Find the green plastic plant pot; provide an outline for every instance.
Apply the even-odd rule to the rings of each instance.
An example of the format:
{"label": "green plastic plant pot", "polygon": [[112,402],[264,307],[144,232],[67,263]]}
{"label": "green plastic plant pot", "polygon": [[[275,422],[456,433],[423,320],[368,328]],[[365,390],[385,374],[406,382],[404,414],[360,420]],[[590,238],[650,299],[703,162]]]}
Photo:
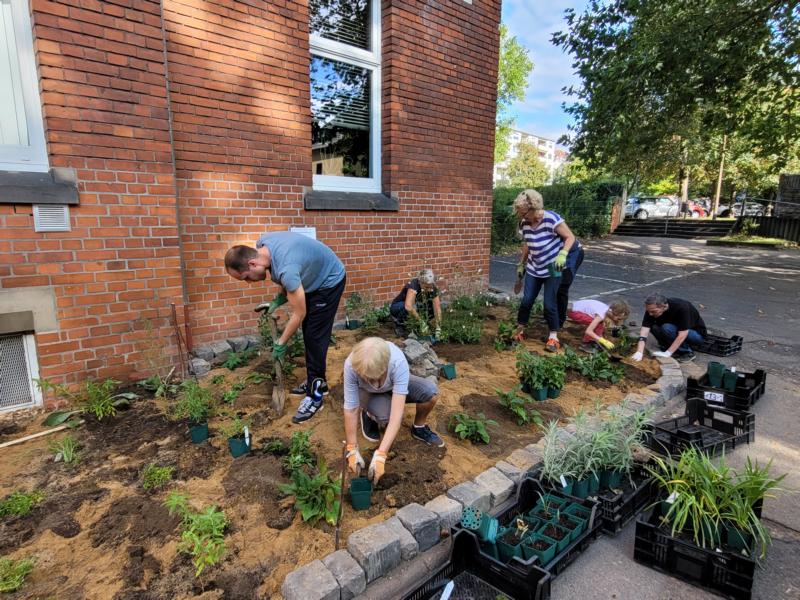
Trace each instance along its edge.
{"label": "green plastic plant pot", "polygon": [[612,489],[619,488],[621,483],[622,471],[608,469],[601,472],[600,479],[600,488],[607,488]]}
{"label": "green plastic plant pot", "polygon": [[250,452],[250,445],[246,442],[244,437],[242,436],[240,437],[234,437],[228,438],[229,449],[231,454],[233,458],[237,458]]}
{"label": "green plastic plant pot", "polygon": [[477,531],[477,535],[481,541],[489,543],[495,543],[499,528],[499,523],[497,519],[483,512]]}
{"label": "green plastic plant pot", "polygon": [[556,278],[560,278],[562,275],[561,271],[555,269],[554,263],[549,263],[551,264],[547,265],[549,275],[552,277]]}
{"label": "green plastic plant pot", "polygon": [[190,424],[189,428],[191,440],[193,443],[198,444],[208,439],[209,435],[208,423],[207,422],[203,423],[195,424]]}
{"label": "green plastic plant pot", "polygon": [[418,336],[418,341],[423,342],[428,342],[432,344],[434,344],[436,340],[437,339],[433,336],[428,335],[426,336]]}
{"label": "green plastic plant pot", "polygon": [[723,374],[727,367],[723,363],[712,361],[708,365],[707,373],[709,384],[713,387],[720,388],[722,385],[722,380]]}
{"label": "green plastic plant pot", "polygon": [[585,477],[585,478],[579,481],[574,482],[572,491],[572,495],[578,498],[584,499],[588,497],[589,491],[589,477]]}
{"label": "green plastic plant pot", "polygon": [[554,507],[550,509],[549,516],[543,507],[539,506],[534,508],[533,510],[528,513],[528,518],[538,519],[537,520],[544,524],[555,521],[558,517],[558,513],[560,509]]}
{"label": "green plastic plant pot", "polygon": [[368,478],[360,477],[351,479],[350,484],[350,496],[351,504],[354,510],[366,510],[371,504],[371,496],[373,489],[372,483]]}
{"label": "green plastic plant pot", "polygon": [[726,535],[726,543],[730,548],[740,552],[743,550],[749,551],[752,546],[753,537],[750,533],[742,531],[731,525],[725,525]]}
{"label": "green plastic plant pot", "polygon": [[[587,525],[587,521],[575,515],[564,513],[562,513],[560,519],[559,524],[562,528],[570,529],[571,533],[570,540],[573,541],[579,538],[581,534],[585,531]],[[561,522],[561,518],[565,518],[570,522],[571,526],[566,526]]]}
{"label": "green plastic plant pot", "polygon": [[560,510],[562,507],[568,503],[567,499],[550,493],[545,493],[538,499],[536,503],[536,507],[542,508],[546,504],[552,507],[554,507]]}
{"label": "green plastic plant pot", "polygon": [[497,533],[496,543],[500,562],[506,562],[514,556],[523,558],[522,546],[525,536],[516,544],[510,544],[504,541],[503,538],[509,531],[514,531],[516,527],[504,527]]}
{"label": "green plastic plant pot", "polygon": [[609,483],[610,477],[612,471],[609,469],[602,469],[599,474],[599,484],[601,489],[610,487]]}
{"label": "green plastic plant pot", "polygon": [[499,557],[496,543],[490,543],[480,543],[479,546],[481,552],[487,555],[496,560],[499,560]]}
{"label": "green plastic plant pot", "polygon": [[722,379],[722,386],[726,391],[735,392],[738,375],[736,372],[731,372],[730,370],[726,370],[723,374]]}
{"label": "green plastic plant pot", "polygon": [[448,380],[452,380],[456,378],[456,368],[455,364],[450,363],[444,364],[440,366],[440,371],[443,377]]}
{"label": "green plastic plant pot", "polygon": [[573,503],[566,507],[563,512],[570,515],[574,515],[581,519],[588,521],[591,516],[591,510],[580,504],[576,503]]}
{"label": "green plastic plant pot", "polygon": [[[544,536],[536,534],[526,539],[522,545],[523,557],[527,560],[537,556],[539,563],[542,567],[547,564],[554,558],[556,551],[556,542]],[[547,544],[547,548],[541,550],[534,547],[534,543],[538,540],[542,540]]]}
{"label": "green plastic plant pot", "polygon": [[530,393],[533,399],[537,401],[545,401],[548,396],[548,388],[535,388],[531,389]]}
{"label": "green plastic plant pot", "polygon": [[[563,551],[570,544],[572,537],[571,531],[561,526],[554,522],[544,523],[536,533],[549,539],[553,539],[556,543],[556,552],[559,553]],[[560,531],[563,535],[562,539],[558,540],[550,537],[543,531],[551,527],[553,527]]]}
{"label": "green plastic plant pot", "polygon": [[547,398],[551,399],[555,399],[558,398],[561,392],[561,388],[548,387],[547,390]]}
{"label": "green plastic plant pot", "polygon": [[346,324],[346,328],[349,330],[353,330],[357,329],[361,327],[361,322],[360,320],[350,319]]}
{"label": "green plastic plant pot", "polygon": [[588,494],[592,495],[597,493],[600,487],[600,483],[599,476],[595,473],[591,473],[588,477],[589,485],[588,490]]}

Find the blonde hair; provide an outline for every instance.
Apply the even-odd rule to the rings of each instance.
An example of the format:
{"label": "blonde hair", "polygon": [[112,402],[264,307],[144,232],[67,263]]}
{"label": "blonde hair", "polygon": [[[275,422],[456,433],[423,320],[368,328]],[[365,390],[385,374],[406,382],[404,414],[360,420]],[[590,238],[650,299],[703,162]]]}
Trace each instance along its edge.
{"label": "blonde hair", "polygon": [[356,344],[353,349],[349,357],[352,367],[359,376],[365,379],[375,380],[380,378],[387,373],[390,357],[390,348],[388,342],[378,337],[368,337]]}
{"label": "blonde hair", "polygon": [[524,214],[532,210],[539,212],[544,209],[544,204],[542,195],[537,191],[533,189],[526,189],[519,194],[514,201],[514,210],[519,213]]}
{"label": "blonde hair", "polygon": [[617,300],[609,304],[609,309],[604,320],[606,327],[618,326],[624,323],[630,313],[630,306],[623,300]]}

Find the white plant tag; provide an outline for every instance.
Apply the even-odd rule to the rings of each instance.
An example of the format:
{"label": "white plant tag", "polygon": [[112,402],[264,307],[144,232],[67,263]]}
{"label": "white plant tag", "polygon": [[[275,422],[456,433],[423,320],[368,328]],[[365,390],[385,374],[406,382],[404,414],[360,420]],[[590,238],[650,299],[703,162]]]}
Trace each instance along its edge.
{"label": "white plant tag", "polygon": [[722,393],[711,392],[705,391],[704,394],[704,399],[710,401],[720,403],[724,403],[724,394]]}
{"label": "white plant tag", "polygon": [[246,425],[244,428],[244,436],[246,445],[249,446],[250,444],[250,438],[249,429]]}
{"label": "white plant tag", "polygon": [[735,367],[731,367],[730,370],[732,373],[736,373],[736,371],[737,367],[733,366]]}
{"label": "white plant tag", "polygon": [[563,474],[560,477],[560,481],[563,487],[567,487],[568,484]]}
{"label": "white plant tag", "polygon": [[666,502],[669,504],[673,504],[677,498],[678,497],[678,493],[676,492],[672,492],[668,498],[667,497]]}

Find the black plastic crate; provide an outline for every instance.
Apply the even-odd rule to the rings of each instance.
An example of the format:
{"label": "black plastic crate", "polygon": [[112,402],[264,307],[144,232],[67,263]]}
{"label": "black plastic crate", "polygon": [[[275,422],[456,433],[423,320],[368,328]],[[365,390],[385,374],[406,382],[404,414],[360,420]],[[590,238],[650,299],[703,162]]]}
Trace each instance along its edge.
{"label": "black plastic crate", "polygon": [[695,447],[713,456],[732,450],[739,446],[755,441],[755,416],[751,413],[733,410],[711,405],[702,399],[693,398],[686,401],[686,415],[653,424],[646,444],[654,451],[667,455],[678,455],[686,448]]}
{"label": "black plastic crate", "polygon": [[707,333],[703,343],[692,347],[698,351],[704,353],[723,357],[732,355],[737,353],[742,350],[743,338],[740,336],[733,336],[729,338],[723,336]]}
{"label": "black plastic crate", "polygon": [[621,492],[617,493],[611,490],[601,490],[596,496],[599,503],[598,508],[603,532],[613,536],[617,534],[653,500],[655,489],[654,483],[642,464],[636,464],[629,475],[622,475]]}
{"label": "black plastic crate", "polygon": [[742,411],[748,410],[765,392],[766,374],[764,370],[759,369],[754,372],[738,372],[735,389],[733,392],[710,385],[707,373],[698,379],[692,378],[687,378],[687,398],[693,397],[702,398],[710,403],[730,409]]}
{"label": "black plastic crate", "polygon": [[450,560],[414,591],[403,597],[403,600],[438,600],[447,584],[451,581],[457,583],[449,600],[495,600],[501,593],[514,600],[548,600],[550,596],[550,576],[546,571],[534,566],[524,574],[509,570],[507,566],[480,552],[478,538],[468,531],[462,530],[454,535]]}
{"label": "black plastic crate", "polygon": [[717,594],[739,600],[750,600],[755,571],[755,560],[739,553],[724,551],[720,549],[707,549],[697,546],[691,539],[677,538],[672,536],[668,527],[660,528],[661,507],[660,503],[651,510],[640,515],[636,523],[634,554],[634,560],[650,567]]}

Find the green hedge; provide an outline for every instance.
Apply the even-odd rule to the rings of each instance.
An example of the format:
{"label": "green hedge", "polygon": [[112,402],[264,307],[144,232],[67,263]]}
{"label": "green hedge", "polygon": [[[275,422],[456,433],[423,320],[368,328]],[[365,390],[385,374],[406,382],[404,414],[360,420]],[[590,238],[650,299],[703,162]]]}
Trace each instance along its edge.
{"label": "green hedge", "polygon": [[[556,184],[537,188],[544,198],[545,209],[555,211],[563,217],[570,228],[577,236],[588,237],[607,234],[610,228],[612,200],[622,195],[623,183],[614,181],[574,184]],[[510,244],[519,243],[519,238],[517,234],[518,221],[513,209],[513,201],[524,188],[516,187],[499,187],[494,189],[492,224],[492,253],[506,249]]]}

